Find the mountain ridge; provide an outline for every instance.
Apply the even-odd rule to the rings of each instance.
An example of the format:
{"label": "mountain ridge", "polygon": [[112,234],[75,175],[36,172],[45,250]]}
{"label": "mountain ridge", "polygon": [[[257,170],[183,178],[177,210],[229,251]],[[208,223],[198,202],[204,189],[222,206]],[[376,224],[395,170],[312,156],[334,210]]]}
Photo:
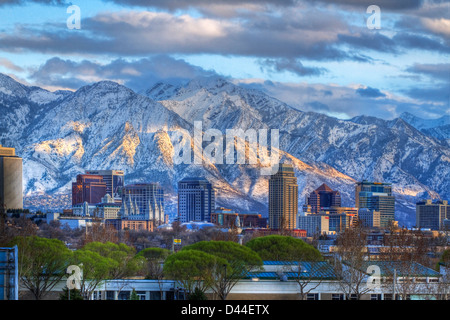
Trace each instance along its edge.
{"label": "mountain ridge", "polygon": [[140,93],[111,81],[103,81],[83,87],[74,92],[65,92],[55,99],[41,99],[41,104],[29,98],[29,93],[19,97],[0,92],[0,112],[4,112],[1,123],[15,130],[0,130],[0,143],[14,147],[24,160],[24,192],[30,196],[39,192],[54,194],[67,192],[76,175],[90,169],[116,169],[126,171],[126,182],[159,182],[167,191],[167,213],[176,214],[176,182],[187,176],[201,175],[213,180],[219,192],[218,205],[244,211],[257,211],[267,215],[267,176],[260,176],[260,165],[234,165],[209,163],[205,158],[202,165],[173,163],[178,138],[192,136],[194,121],[202,121],[203,130],[216,129],[224,134],[227,129],[256,129],[279,130],[281,160],[295,164],[299,187],[299,204],[303,202],[305,196],[323,183],[342,193],[344,205],[354,206],[354,182],[364,179],[393,183],[397,198],[398,218],[406,225],[413,225],[414,203],[422,196],[448,198],[450,187],[448,183],[450,151],[447,145],[415,128],[404,120],[387,120],[363,116],[348,120],[342,120],[317,113],[300,111],[255,89],[248,90],[216,77],[210,84],[206,78],[182,85],[158,84]]}

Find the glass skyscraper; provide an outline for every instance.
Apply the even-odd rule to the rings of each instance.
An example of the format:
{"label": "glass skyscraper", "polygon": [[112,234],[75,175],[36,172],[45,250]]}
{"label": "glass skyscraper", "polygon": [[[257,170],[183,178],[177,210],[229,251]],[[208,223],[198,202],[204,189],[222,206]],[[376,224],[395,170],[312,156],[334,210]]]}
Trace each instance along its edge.
{"label": "glass skyscraper", "polygon": [[357,182],[355,190],[355,204],[358,209],[366,208],[372,210],[380,212],[380,228],[386,228],[394,221],[395,205],[395,198],[392,193],[392,186],[390,183],[370,182],[366,180],[361,182]]}
{"label": "glass skyscraper", "polygon": [[197,178],[187,177],[178,182],[178,218],[180,222],[201,221],[211,222],[211,214],[215,209],[215,192],[210,182],[204,178]]}

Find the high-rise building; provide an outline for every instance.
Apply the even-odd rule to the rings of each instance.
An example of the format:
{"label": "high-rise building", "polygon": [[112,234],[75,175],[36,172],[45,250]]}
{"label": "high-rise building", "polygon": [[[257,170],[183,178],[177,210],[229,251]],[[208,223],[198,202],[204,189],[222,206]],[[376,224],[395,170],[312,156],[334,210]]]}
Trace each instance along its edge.
{"label": "high-rise building", "polygon": [[278,172],[270,177],[269,182],[269,229],[296,229],[298,210],[298,190],[297,179],[294,174],[294,170],[291,164],[280,164]]}
{"label": "high-rise building", "polygon": [[310,237],[325,234],[330,234],[330,216],[325,214],[309,214],[298,217],[298,228],[306,231],[308,237]]}
{"label": "high-rise building", "polygon": [[435,230],[439,230],[444,229],[444,220],[450,218],[450,206],[446,200],[439,200],[434,202],[431,200],[424,200],[416,203],[416,227],[421,228],[425,228]]}
{"label": "high-rise building", "polygon": [[122,205],[120,211],[121,218],[127,220],[153,221],[154,225],[162,224],[165,222],[164,205],[164,191],[162,187],[155,183],[141,183],[137,184],[127,185],[119,189],[122,200]]}
{"label": "high-rise building", "polygon": [[119,189],[125,185],[124,180],[124,172],[121,170],[87,170],[85,174],[98,175],[102,176],[103,180],[106,185],[106,194],[108,194],[114,199],[120,201],[119,194]]}
{"label": "high-rise building", "polygon": [[103,180],[103,176],[97,175],[79,174],[76,178],[76,182],[72,182],[72,206],[82,203],[86,202],[89,204],[95,204],[100,203],[102,199],[106,193],[106,184]]}
{"label": "high-rise building", "polygon": [[22,158],[15,155],[15,149],[3,147],[0,144],[0,206],[4,206],[8,209],[23,209],[23,197],[22,174]]}
{"label": "high-rise building", "polygon": [[215,191],[211,183],[206,178],[195,178],[187,177],[178,182],[178,220],[183,223],[193,221],[203,221],[210,222],[212,213],[215,209]]}
{"label": "high-rise building", "polygon": [[370,210],[366,208],[362,208],[358,210],[358,219],[364,227],[371,228],[379,228],[380,226],[380,211]]}
{"label": "high-rise building", "polygon": [[341,196],[339,191],[335,191],[333,190],[325,184],[323,184],[306,197],[305,205],[310,207],[310,213],[318,213],[322,208],[335,207],[341,207]]}
{"label": "high-rise building", "polygon": [[380,227],[385,228],[394,222],[395,204],[395,198],[392,193],[392,186],[390,183],[370,182],[365,180],[361,182],[357,182],[355,190],[355,205],[358,209],[365,208],[380,212]]}

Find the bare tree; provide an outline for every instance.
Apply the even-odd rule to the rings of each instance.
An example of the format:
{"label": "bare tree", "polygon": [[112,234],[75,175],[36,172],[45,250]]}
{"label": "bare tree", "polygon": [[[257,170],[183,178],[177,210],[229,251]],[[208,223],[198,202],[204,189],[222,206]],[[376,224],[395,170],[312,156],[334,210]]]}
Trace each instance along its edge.
{"label": "bare tree", "polygon": [[333,261],[334,271],[338,279],[337,283],[342,292],[344,292],[346,299],[351,299],[349,298],[360,300],[361,296],[371,290],[366,284],[367,277],[366,266],[366,234],[363,228],[359,223],[355,227],[349,228],[339,235]]}
{"label": "bare tree", "polygon": [[284,267],[284,272],[289,278],[297,283],[299,288],[300,300],[306,300],[308,294],[315,290],[322,282],[325,279],[330,275],[334,273],[333,272],[328,262],[322,261],[297,261],[291,264]]}

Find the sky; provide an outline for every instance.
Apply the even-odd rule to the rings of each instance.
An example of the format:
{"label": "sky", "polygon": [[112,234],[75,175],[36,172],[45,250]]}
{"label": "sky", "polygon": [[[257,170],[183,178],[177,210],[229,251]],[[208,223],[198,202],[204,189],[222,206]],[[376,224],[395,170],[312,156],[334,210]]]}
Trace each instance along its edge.
{"label": "sky", "polygon": [[[116,81],[138,92],[146,90],[157,82],[182,83],[198,77],[221,76],[239,85],[260,90],[305,112],[313,111],[344,119],[364,115],[393,120],[405,111],[428,120],[450,114],[450,2],[441,0],[177,0],[83,0],[70,2],[63,0],[0,0],[0,71],[27,85],[39,86],[51,91],[63,89],[76,90],[83,86],[102,80]],[[79,12],[72,10],[73,6],[79,8]]]}

